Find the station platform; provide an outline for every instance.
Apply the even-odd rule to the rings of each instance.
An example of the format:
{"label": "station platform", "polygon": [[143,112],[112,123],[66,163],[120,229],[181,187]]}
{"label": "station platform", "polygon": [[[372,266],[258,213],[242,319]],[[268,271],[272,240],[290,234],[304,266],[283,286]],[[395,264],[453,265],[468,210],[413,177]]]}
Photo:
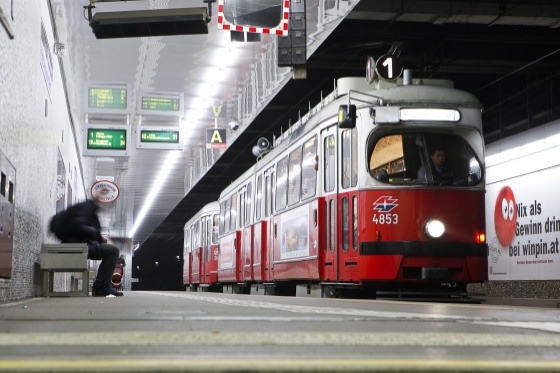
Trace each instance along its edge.
{"label": "station platform", "polygon": [[[498,304],[483,304],[479,305],[261,296],[205,293],[126,291],[124,297],[36,298],[0,304],[0,372],[346,372],[351,371],[370,372],[541,372],[560,371],[560,310],[552,308]],[[491,299],[489,303],[497,303],[500,299]]]}

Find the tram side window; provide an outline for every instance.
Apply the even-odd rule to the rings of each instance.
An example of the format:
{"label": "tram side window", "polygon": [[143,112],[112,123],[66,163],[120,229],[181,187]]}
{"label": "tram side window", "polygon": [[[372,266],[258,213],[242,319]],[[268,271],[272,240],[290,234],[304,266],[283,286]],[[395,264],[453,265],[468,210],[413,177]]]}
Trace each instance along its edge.
{"label": "tram side window", "polygon": [[276,193],[275,195],[276,190],[275,179],[276,175],[274,171],[271,172],[270,181],[270,185],[268,188],[270,194],[269,198],[269,202],[270,206],[269,209],[272,214],[272,206],[273,202],[271,202],[275,200]]}
{"label": "tram side window", "polygon": [[456,186],[474,185],[479,183],[482,178],[481,166],[474,153],[465,140],[458,136],[435,133],[419,133],[415,134],[393,134],[377,139],[368,151],[370,152],[370,174],[379,181],[392,184],[414,184]]}
{"label": "tram side window", "polygon": [[257,179],[257,190],[255,208],[255,218],[257,221],[260,220],[261,216],[262,207],[261,202],[262,204],[262,175],[259,175]]}
{"label": "tram side window", "polygon": [[234,231],[237,227],[237,212],[238,194],[234,193],[231,198],[231,205],[230,203],[231,209],[231,222],[230,231]]}
{"label": "tram side window", "polygon": [[355,128],[351,130],[345,130],[342,134],[342,187],[345,188],[353,187],[357,185],[357,131]]}
{"label": "tram side window", "polygon": [[191,249],[190,236],[190,231],[187,227],[187,229],[185,229],[184,245],[185,249],[184,250],[184,254],[186,254],[190,253]]}
{"label": "tram side window", "polygon": [[228,233],[230,229],[230,205],[231,201],[229,197],[228,199],[225,200],[225,210],[224,229],[224,233]]}
{"label": "tram side window", "polygon": [[207,246],[208,242],[207,235],[207,226],[206,219],[204,216],[201,221],[201,246]]}
{"label": "tram side window", "polygon": [[358,138],[357,129],[355,128],[351,130],[351,152],[352,156],[351,167],[351,186],[354,187],[357,185],[358,173]]}
{"label": "tram side window", "polygon": [[200,221],[196,221],[194,225],[193,226],[193,248],[197,249],[200,245],[200,231],[199,229]]}
{"label": "tram side window", "polygon": [[217,214],[216,213],[213,217],[213,221],[212,238],[212,244],[216,244],[218,243],[218,239],[219,225],[221,221],[220,216]]}
{"label": "tram side window", "polygon": [[334,190],[335,186],[335,166],[336,162],[335,143],[334,136],[332,135],[325,138],[324,149],[324,163],[325,177],[324,184],[325,192],[330,192]]}
{"label": "tram side window", "polygon": [[264,217],[267,218],[271,213],[270,209],[271,201],[270,202],[271,197],[271,193],[270,188],[271,188],[270,183],[270,177],[268,174],[265,178],[265,184],[264,189],[265,187],[264,194],[264,206],[265,210],[264,213]]}
{"label": "tram side window", "polygon": [[[207,239],[206,246],[210,246],[213,243],[211,242],[213,229],[212,226],[212,221],[209,217],[207,220],[206,218],[206,237]],[[211,251],[209,247],[208,247],[207,252],[207,256],[206,261],[209,262],[211,261]]]}
{"label": "tram side window", "polygon": [[296,150],[292,152],[289,156],[289,163],[290,167],[288,171],[289,188],[288,199],[288,205],[292,205],[298,202],[300,198],[301,184],[301,148],[297,148]]}
{"label": "tram side window", "polygon": [[195,226],[194,223],[192,227],[191,225],[191,250],[193,251],[197,249],[196,242]]}
{"label": "tram side window", "polygon": [[226,207],[226,201],[222,201],[220,204],[220,223],[219,228],[220,234],[224,234],[225,232],[225,227]]}
{"label": "tram side window", "polygon": [[310,197],[315,196],[316,191],[316,187],[317,171],[315,168],[316,162],[316,158],[317,138],[313,137],[312,139],[307,141],[303,146],[303,151],[304,157],[302,163],[302,190],[301,192],[302,200]]}
{"label": "tram side window", "polygon": [[275,210],[281,210],[285,208],[287,203],[287,172],[288,156],[278,162],[276,169],[276,193]]}
{"label": "tram side window", "polygon": [[246,206],[245,204],[246,200],[246,196],[245,191],[241,192],[240,190],[239,195],[239,228],[244,227],[245,223],[244,218],[245,220],[245,210]]}
{"label": "tram side window", "polygon": [[246,211],[245,224],[247,224],[251,223],[251,211],[252,191],[252,182],[251,182],[247,184],[246,197]]}

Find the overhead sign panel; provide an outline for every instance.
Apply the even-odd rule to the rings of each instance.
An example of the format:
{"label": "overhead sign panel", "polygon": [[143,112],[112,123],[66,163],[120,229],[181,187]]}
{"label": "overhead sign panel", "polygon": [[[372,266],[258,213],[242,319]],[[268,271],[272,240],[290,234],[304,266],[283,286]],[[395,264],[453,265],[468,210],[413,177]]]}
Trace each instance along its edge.
{"label": "overhead sign panel", "polygon": [[130,127],[122,125],[87,125],[87,126],[84,132],[84,139],[83,152],[84,156],[129,156],[130,132]]}
{"label": "overhead sign panel", "polygon": [[98,149],[121,150],[126,150],[126,130],[118,130],[100,129],[88,128],[88,138],[87,149]]}
{"label": "overhead sign panel", "polygon": [[219,29],[243,32],[288,36],[290,9],[290,0],[263,0],[259,1],[249,0],[218,0],[218,15],[217,24]]}
{"label": "overhead sign panel", "polygon": [[142,97],[142,106],[141,106],[143,110],[168,111],[179,111],[180,100],[176,99],[166,98],[146,97]]}
{"label": "overhead sign panel", "polygon": [[168,93],[146,92],[140,92],[137,105],[139,114],[150,115],[160,115],[182,117],[184,110],[184,97],[183,93]]}
{"label": "overhead sign panel", "polygon": [[171,143],[175,144],[179,143],[179,131],[147,130],[141,130],[141,141],[145,143]]}
{"label": "overhead sign panel", "polygon": [[181,35],[185,35],[208,34],[208,24],[210,21],[207,8],[203,7],[198,8],[184,8],[141,10],[129,11],[103,12],[98,12],[89,20],[89,24],[94,34],[97,39],[130,38]]}
{"label": "overhead sign panel", "polygon": [[86,103],[84,110],[85,113],[118,114],[128,114],[131,112],[130,87],[128,84],[99,83],[89,83],[86,88],[84,103]]}
{"label": "overhead sign panel", "polygon": [[221,101],[214,101],[212,104],[211,109],[210,107],[209,117],[216,118],[226,118],[227,114],[227,102]]}
{"label": "overhead sign panel", "polygon": [[143,149],[153,149],[176,150],[182,150],[183,148],[180,127],[158,127],[140,126],[136,132],[137,136],[136,139],[136,147]]}
{"label": "overhead sign panel", "polygon": [[226,128],[207,128],[206,137],[206,142],[207,148],[227,148],[226,137]]}

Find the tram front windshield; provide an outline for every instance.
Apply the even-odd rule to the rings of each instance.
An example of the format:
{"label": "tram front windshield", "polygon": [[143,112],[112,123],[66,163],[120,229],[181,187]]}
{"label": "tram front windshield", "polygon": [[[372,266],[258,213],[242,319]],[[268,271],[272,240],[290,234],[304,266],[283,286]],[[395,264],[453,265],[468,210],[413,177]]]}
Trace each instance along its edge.
{"label": "tram front windshield", "polygon": [[482,179],[482,169],[479,161],[465,140],[457,136],[428,133],[416,134],[392,134],[384,136],[378,139],[370,150],[369,159],[369,170],[371,175],[380,182],[391,184],[410,184],[448,186],[459,186],[474,185],[480,183]]}

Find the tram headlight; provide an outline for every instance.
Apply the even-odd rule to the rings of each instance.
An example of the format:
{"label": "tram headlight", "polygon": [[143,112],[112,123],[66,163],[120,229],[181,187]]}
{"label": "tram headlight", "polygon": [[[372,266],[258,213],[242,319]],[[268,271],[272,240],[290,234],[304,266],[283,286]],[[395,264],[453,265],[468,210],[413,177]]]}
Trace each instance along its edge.
{"label": "tram headlight", "polygon": [[442,236],[445,231],[445,227],[443,223],[440,221],[436,219],[430,219],[425,223],[424,228],[424,232],[427,237],[431,239],[438,238]]}

